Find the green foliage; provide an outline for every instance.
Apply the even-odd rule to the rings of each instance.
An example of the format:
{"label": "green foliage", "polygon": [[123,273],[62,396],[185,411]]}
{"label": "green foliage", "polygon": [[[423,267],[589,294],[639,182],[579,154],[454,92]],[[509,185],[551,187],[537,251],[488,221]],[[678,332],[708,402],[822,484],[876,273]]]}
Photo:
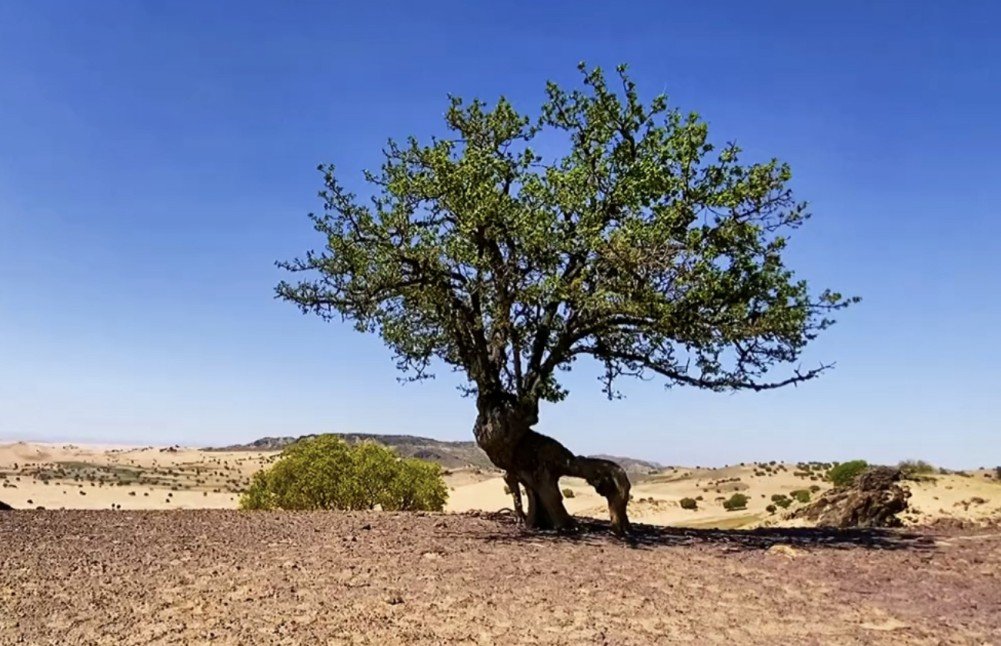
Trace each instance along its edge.
{"label": "green foliage", "polygon": [[691,510],[697,510],[698,504],[696,500],[690,497],[686,497],[681,499],[679,504],[682,509]]}
{"label": "green foliage", "polygon": [[575,494],[573,490],[569,488],[564,488],[562,491],[562,495],[566,498],[574,498]]}
{"label": "green foliage", "polygon": [[749,499],[746,495],[739,493],[734,493],[731,497],[722,503],[724,508],[728,511],[732,511],[745,509]]}
{"label": "green foliage", "polygon": [[868,463],[864,460],[855,460],[841,463],[840,463],[828,470],[827,477],[835,486],[846,486],[852,483],[857,475],[863,471],[868,467]]}
{"label": "green foliage", "polygon": [[927,475],[936,473],[937,469],[931,464],[922,460],[907,460],[899,462],[898,467],[905,477]]}
{"label": "green foliage", "polygon": [[773,494],[771,497],[772,502],[779,507],[787,508],[791,505],[792,501],[790,498],[783,494]]}
{"label": "green foliage", "polygon": [[776,513],[777,509],[776,505],[775,504],[771,504],[766,506],[766,511],[771,514],[772,514]]}
{"label": "green foliage", "polygon": [[436,360],[467,375],[466,393],[489,389],[531,402],[560,400],[567,395],[557,375],[579,357],[592,357],[604,367],[604,392],[612,398],[617,377],[656,374],[668,383],[718,390],[773,388],[817,377],[825,365],[765,382],[766,370],[777,364],[794,364],[809,341],[833,323],[831,313],[857,300],[827,290],[815,295],[782,262],[788,234],[809,218],[805,203],[796,200],[789,187],[791,168],[775,159],[747,165],[735,143],[719,147],[709,140],[707,121],[669,106],[663,94],[645,103],[622,65],[612,86],[600,69],[587,70],[582,63],[583,87],[570,90],[548,83],[547,99],[535,116],[520,113],[503,97],[493,105],[453,97],[444,117],[448,132],[424,145],[414,138],[388,143],[382,168],[364,175],[373,193],[359,198],[347,190],[331,166],[323,166],[323,214],[310,216],[326,248],[278,265],[305,278],[277,285],[277,296],[326,319],[344,317],[360,331],[379,334],[412,379],[428,378]]}
{"label": "green foliage", "polygon": [[385,510],[441,510],[447,498],[447,491],[439,465],[416,459],[400,459],[389,449],[372,441],[349,445],[334,435],[321,435],[298,441],[287,447],[273,465],[254,474],[249,487],[240,498],[241,509],[343,509],[350,510],[373,509],[378,505]]}
{"label": "green foliage", "polygon": [[810,492],[815,493],[819,492],[822,488],[818,485],[811,485],[809,488]]}
{"label": "green foliage", "polygon": [[803,489],[795,490],[790,492],[790,497],[798,502],[803,503],[808,503],[811,498],[811,494],[809,490]]}

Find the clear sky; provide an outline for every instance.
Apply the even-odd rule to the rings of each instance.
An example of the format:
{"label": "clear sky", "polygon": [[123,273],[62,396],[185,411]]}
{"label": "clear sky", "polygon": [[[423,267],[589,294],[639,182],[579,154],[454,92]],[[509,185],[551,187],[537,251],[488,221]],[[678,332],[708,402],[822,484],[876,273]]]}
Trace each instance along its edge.
{"label": "clear sky", "polygon": [[423,385],[398,386],[390,356],[377,339],[303,315],[271,297],[280,273],[272,264],[320,244],[305,215],[319,208],[317,163],[335,162],[348,185],[363,192],[360,169],[376,166],[385,138],[440,134],[447,93],[493,99],[503,93],[526,112],[540,106],[546,79],[575,84],[579,59],[610,68],[625,61],[646,97],[666,90],[672,104],[705,116],[713,141],[741,143],[750,161],[776,156],[793,164],[794,188],[816,215],[793,239],[788,262],[818,288],[829,286],[865,298],[809,350],[803,362],[837,361],[837,370],[818,381],[772,393],[720,395],[639,382],[625,386],[626,400],[603,400],[593,371],[574,372],[569,400],[543,409],[541,427],[581,453],[607,452],[693,465],[763,459],[921,458],[954,467],[1001,464],[1001,218],[1001,71],[1001,4],[993,2],[746,2],[686,3],[511,2],[74,2],[0,2],[0,439],[213,444],[326,431],[395,432],[471,440],[473,402],[459,397],[450,374]]}

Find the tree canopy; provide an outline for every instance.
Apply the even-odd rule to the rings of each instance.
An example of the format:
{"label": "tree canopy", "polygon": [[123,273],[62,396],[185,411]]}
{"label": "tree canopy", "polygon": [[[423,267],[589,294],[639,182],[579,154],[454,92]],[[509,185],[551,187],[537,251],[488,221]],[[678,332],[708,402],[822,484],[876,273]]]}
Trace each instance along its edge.
{"label": "tree canopy", "polygon": [[[491,104],[451,97],[445,120],[449,135],[422,143],[413,137],[387,143],[381,170],[364,173],[373,194],[364,201],[346,189],[331,166],[322,166],[324,212],[310,216],[326,246],[280,266],[303,277],[277,285],[278,296],[324,318],[342,316],[362,331],[380,334],[410,379],[427,378],[436,359],[468,376],[468,392],[501,392],[524,401],[558,401],[567,394],[559,375],[581,357],[592,357],[604,367],[603,391],[612,397],[619,377],[658,375],[667,383],[717,390],[768,389],[812,379],[829,367],[823,364],[804,369],[795,366],[805,345],[833,323],[832,313],[857,300],[829,290],[814,292],[782,262],[788,235],[808,218],[807,205],[792,196],[789,166],[776,160],[744,164],[737,144],[712,144],[704,119],[670,106],[663,94],[644,103],[623,65],[611,85],[603,72],[580,65],[583,86],[568,91],[550,82],[539,114],[522,114],[504,97]],[[769,370],[781,363],[789,366],[784,374],[772,376]],[[558,155],[541,153],[561,145]]]}

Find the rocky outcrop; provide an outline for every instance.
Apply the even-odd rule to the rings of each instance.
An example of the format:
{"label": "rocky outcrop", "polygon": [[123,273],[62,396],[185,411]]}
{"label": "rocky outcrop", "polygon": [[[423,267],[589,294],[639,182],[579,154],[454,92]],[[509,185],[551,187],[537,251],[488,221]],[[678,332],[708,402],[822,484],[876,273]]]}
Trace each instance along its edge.
{"label": "rocky outcrop", "polygon": [[834,488],[809,505],[795,512],[792,517],[814,521],[819,526],[846,528],[895,527],[902,525],[896,515],[907,508],[910,492],[899,485],[901,473],[898,469],[887,467],[871,467],[856,477],[851,485]]}

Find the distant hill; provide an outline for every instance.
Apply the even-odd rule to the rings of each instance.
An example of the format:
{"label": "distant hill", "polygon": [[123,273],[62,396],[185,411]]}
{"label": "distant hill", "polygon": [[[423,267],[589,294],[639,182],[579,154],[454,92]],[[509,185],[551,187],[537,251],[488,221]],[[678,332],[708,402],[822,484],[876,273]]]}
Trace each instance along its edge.
{"label": "distant hill", "polygon": [[[335,433],[350,443],[372,440],[393,448],[402,457],[415,457],[435,462],[448,469],[471,467],[491,470],[495,468],[481,449],[472,441],[444,441],[408,435],[391,435],[352,433]],[[247,444],[206,449],[210,451],[280,451],[301,437],[283,436],[285,437],[263,437]],[[653,470],[662,470],[663,466],[655,462],[623,457],[603,455],[596,455],[591,457],[609,459],[619,463],[629,474],[646,474]],[[316,435],[308,435],[303,437],[313,437]]]}
{"label": "distant hill", "polygon": [[[391,435],[352,433],[334,433],[349,443],[371,440],[393,448],[402,457],[414,457],[435,462],[449,469],[468,467],[487,469],[495,468],[480,448],[472,441],[442,441],[428,438],[406,435]],[[207,449],[219,451],[280,451],[301,437],[286,436],[284,437],[264,437],[247,444]],[[316,435],[307,435],[302,437],[313,437]]]}
{"label": "distant hill", "polygon": [[641,474],[645,475],[652,471],[658,472],[664,470],[666,467],[660,463],[632,458],[602,454],[598,454],[589,457],[605,459],[613,461],[619,464],[627,473],[634,474]]}

